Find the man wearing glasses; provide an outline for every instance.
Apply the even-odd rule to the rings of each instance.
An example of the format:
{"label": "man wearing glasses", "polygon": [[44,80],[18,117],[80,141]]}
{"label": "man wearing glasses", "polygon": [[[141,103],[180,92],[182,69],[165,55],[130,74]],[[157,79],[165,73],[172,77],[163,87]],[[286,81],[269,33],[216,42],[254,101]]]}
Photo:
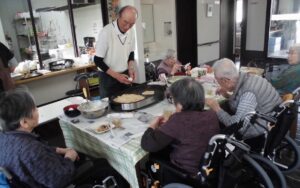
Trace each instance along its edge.
{"label": "man wearing glasses", "polygon": [[98,39],[96,45],[96,54],[94,58],[94,61],[98,68],[100,68],[100,97],[102,98],[109,97],[116,93],[125,89],[130,85],[135,78],[134,60],[134,56],[135,40],[134,31],[130,28],[135,24],[137,17],[138,13],[135,7],[129,6],[125,6],[119,11],[117,20],[105,26],[99,34]]}

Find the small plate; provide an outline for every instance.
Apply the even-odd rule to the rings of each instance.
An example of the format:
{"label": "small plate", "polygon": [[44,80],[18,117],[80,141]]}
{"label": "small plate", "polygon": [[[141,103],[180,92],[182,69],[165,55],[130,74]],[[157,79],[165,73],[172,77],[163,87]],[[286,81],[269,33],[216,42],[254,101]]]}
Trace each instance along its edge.
{"label": "small plate", "polygon": [[100,123],[102,124],[94,128],[89,128],[85,129],[93,133],[97,134],[101,134],[109,131],[111,127],[112,128],[115,128],[115,125],[114,124],[110,124],[107,122],[102,122],[104,123]]}

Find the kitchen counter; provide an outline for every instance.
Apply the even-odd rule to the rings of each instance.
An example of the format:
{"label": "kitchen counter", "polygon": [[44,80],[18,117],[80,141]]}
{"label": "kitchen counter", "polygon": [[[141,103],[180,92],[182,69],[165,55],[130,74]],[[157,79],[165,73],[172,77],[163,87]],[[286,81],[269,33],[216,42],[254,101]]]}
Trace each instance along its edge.
{"label": "kitchen counter", "polygon": [[93,64],[88,64],[86,65],[75,67],[70,68],[58,71],[50,72],[40,76],[24,79],[17,80],[15,81],[15,85],[17,85],[29,83],[31,82],[40,80],[57,76],[61,75],[78,71],[84,70],[89,68],[93,68],[97,67]]}

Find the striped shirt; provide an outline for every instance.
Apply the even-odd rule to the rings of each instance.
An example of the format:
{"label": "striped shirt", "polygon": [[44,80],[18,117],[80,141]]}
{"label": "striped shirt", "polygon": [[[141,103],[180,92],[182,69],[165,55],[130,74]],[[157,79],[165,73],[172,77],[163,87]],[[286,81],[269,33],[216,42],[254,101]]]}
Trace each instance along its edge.
{"label": "striped shirt", "polygon": [[[245,92],[245,93],[241,95],[237,108],[236,113],[233,115],[228,114],[226,111],[222,110],[216,113],[218,117],[221,122],[226,126],[230,126],[236,123],[239,123],[244,118],[247,113],[251,112],[255,112],[258,104],[257,101],[256,96],[251,92]],[[249,120],[245,120],[243,124],[243,127],[238,131],[243,135],[244,139],[245,139],[257,136],[263,134],[264,130],[264,129],[258,126],[251,125],[249,124]],[[266,125],[266,121],[263,121],[265,125]]]}

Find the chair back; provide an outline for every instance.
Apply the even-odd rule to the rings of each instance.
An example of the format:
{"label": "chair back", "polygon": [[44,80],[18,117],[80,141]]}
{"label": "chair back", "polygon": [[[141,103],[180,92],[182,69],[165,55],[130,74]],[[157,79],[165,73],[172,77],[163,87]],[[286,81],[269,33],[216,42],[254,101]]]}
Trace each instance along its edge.
{"label": "chair back", "polygon": [[271,127],[267,137],[266,142],[264,149],[264,155],[266,156],[270,154],[281,142],[289,130],[295,118],[296,118],[297,112],[295,109],[296,105],[297,106],[293,99],[288,101],[289,102],[285,102],[278,106],[275,110],[276,115],[274,116],[278,119],[274,125],[270,125]]}
{"label": "chair back", "polygon": [[2,167],[0,167],[0,187],[3,188],[29,188],[28,186],[20,182],[20,180],[16,177],[11,174],[6,168]]}
{"label": "chair back", "polygon": [[0,167],[0,187],[3,188],[10,188],[8,181],[8,179],[10,176],[10,175],[4,168]]}

